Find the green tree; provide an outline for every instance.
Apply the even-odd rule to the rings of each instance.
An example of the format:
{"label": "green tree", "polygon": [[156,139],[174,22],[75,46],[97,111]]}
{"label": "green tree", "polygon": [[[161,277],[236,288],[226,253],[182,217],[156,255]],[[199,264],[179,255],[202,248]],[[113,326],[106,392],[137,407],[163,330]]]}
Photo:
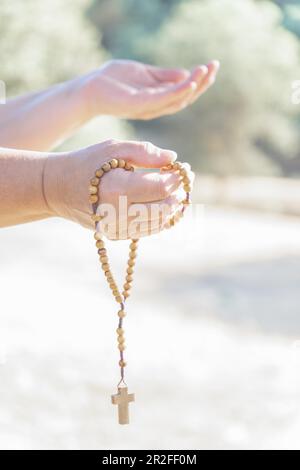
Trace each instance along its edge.
{"label": "green tree", "polygon": [[149,1],[133,0],[93,0],[87,14],[100,33],[100,40],[103,44],[115,57],[122,58],[144,59],[144,54],[136,46],[139,41],[143,39],[146,35],[157,31],[176,6],[184,0],[153,0]]}
{"label": "green tree", "polygon": [[[66,80],[97,67],[109,56],[99,42],[99,33],[86,16],[86,10],[90,4],[89,0],[26,0],[1,0],[0,21],[0,52],[1,64],[0,79],[5,81],[9,96],[46,87],[54,83]],[[110,137],[121,138],[132,137],[132,132],[129,125],[112,118],[102,118],[89,123],[75,135],[63,144],[63,149],[69,149],[91,144]]]}
{"label": "green tree", "polygon": [[38,0],[13,0],[1,0],[0,21],[0,34],[1,80],[5,80],[9,93],[23,92],[27,90],[33,90],[69,78],[99,65],[106,55],[103,49],[98,46],[98,36],[92,25],[84,16],[84,11],[88,3],[86,0],[47,0],[42,2]]}
{"label": "green tree", "polygon": [[219,58],[222,65],[216,84],[197,104],[174,117],[166,117],[152,123],[137,125],[141,135],[169,147],[174,147],[180,152],[180,158],[187,158],[204,171],[212,171],[222,174],[235,172],[244,173],[277,173],[284,167],[285,159],[296,154],[299,143],[293,116],[300,108],[291,104],[291,82],[300,77],[299,60],[299,43],[295,37],[281,26],[281,10],[270,2],[257,2],[253,0],[244,0],[240,2],[233,0],[189,0],[180,4],[171,17],[166,20],[159,31],[136,45],[146,57],[153,57],[154,62],[172,65],[179,64],[189,67],[196,63],[204,63],[213,58]]}

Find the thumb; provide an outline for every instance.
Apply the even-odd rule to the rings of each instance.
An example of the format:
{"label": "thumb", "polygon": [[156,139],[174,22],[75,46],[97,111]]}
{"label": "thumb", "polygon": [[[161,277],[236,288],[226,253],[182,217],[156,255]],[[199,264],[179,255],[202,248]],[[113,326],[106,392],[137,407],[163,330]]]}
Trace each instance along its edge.
{"label": "thumb", "polygon": [[169,164],[175,161],[177,157],[176,152],[170,150],[162,149],[156,146],[149,142],[126,141],[121,143],[116,150],[116,155],[114,155],[114,158],[121,158],[135,166],[141,168],[160,168]]}

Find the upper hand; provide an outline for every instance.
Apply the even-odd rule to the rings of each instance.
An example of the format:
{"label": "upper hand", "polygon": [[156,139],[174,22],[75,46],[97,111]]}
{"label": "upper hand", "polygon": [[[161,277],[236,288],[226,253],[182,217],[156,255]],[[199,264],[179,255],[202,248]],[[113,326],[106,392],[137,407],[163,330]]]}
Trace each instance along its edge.
{"label": "upper hand", "polygon": [[216,60],[207,65],[197,66],[191,71],[186,69],[174,68],[175,69],[157,67],[129,60],[113,60],[106,63],[100,68],[83,77],[83,87],[86,106],[91,117],[100,114],[106,114],[133,119],[151,119],[170,114],[176,113],[199,98],[215,80],[219,65]]}

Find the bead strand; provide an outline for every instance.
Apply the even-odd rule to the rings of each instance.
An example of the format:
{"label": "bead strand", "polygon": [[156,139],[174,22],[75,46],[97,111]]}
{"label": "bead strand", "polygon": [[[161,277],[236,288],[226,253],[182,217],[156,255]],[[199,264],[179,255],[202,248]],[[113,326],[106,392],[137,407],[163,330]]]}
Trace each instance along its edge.
{"label": "bead strand", "polygon": [[[120,306],[118,313],[118,326],[116,330],[118,347],[120,354],[119,364],[121,375],[121,381],[124,381],[124,369],[127,364],[124,359],[125,341],[123,322],[126,315],[124,308],[125,301],[130,295],[133,280],[133,276],[138,244],[138,239],[132,239],[130,245],[129,255],[127,263],[126,276],[121,295],[111,271],[107,252],[102,235],[97,229],[97,225],[101,220],[101,216],[97,213],[97,209],[99,202],[99,193],[102,177],[111,170],[119,168],[128,171],[134,171],[134,167],[122,159],[111,159],[94,172],[94,176],[90,179],[89,190],[89,201],[92,205],[92,209],[91,218],[95,225],[95,231],[94,236],[101,266],[106,278],[108,284],[116,301]],[[182,202],[182,208],[174,213],[166,223],[165,228],[171,228],[182,217],[186,208],[190,203],[190,198],[191,184],[188,175],[187,169],[179,162],[175,162],[163,168],[162,171],[178,171],[181,178],[181,182],[186,193],[186,197]]]}
{"label": "bead strand", "polygon": [[172,171],[179,172],[180,178],[183,188],[186,193],[186,197],[181,202],[182,208],[176,211],[167,221],[164,227],[168,229],[175,225],[183,216],[187,206],[191,204],[190,196],[191,188],[191,184],[190,180],[188,176],[188,171],[181,162],[174,162],[162,168],[162,171]]}
{"label": "bead strand", "polygon": [[123,290],[122,294],[125,300],[130,296],[130,292],[132,285],[134,268],[135,264],[135,260],[137,255],[138,239],[132,239],[130,246],[130,247],[129,257],[127,263],[127,268],[125,282],[123,286]]}
{"label": "bead strand", "polygon": [[[109,261],[105,244],[102,238],[102,234],[97,229],[97,223],[101,221],[101,216],[97,214],[97,205],[99,202],[99,191],[101,179],[105,174],[114,169],[119,168],[129,171],[133,171],[134,170],[133,166],[121,159],[113,159],[101,165],[101,168],[97,169],[94,176],[90,181],[89,192],[89,200],[92,205],[92,211],[91,218],[95,225],[95,230],[94,237],[96,241],[96,246],[98,250],[99,260],[109,286],[116,301],[120,306],[121,308],[118,313],[119,321],[117,330],[117,339],[120,356],[119,364],[121,373],[121,380],[124,380],[124,370],[126,363],[124,359],[125,341],[123,324],[123,320],[126,314],[124,310],[124,301],[126,300],[129,284],[132,280],[131,274],[127,273],[125,286],[122,296],[119,290],[113,276],[110,268]],[[132,244],[136,247],[137,240],[132,240]],[[131,247],[130,255],[132,260],[135,256],[131,255],[133,251]]]}

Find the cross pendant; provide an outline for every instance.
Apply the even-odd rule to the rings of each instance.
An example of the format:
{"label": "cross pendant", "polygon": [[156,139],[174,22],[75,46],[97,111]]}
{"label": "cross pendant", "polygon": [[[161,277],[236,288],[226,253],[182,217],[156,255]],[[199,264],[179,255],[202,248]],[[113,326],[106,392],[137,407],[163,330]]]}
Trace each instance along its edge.
{"label": "cross pendant", "polygon": [[128,390],[127,387],[118,387],[118,393],[114,395],[111,396],[112,404],[118,405],[118,414],[119,424],[129,424],[129,404],[130,402],[134,402],[135,399],[134,394],[128,394]]}

